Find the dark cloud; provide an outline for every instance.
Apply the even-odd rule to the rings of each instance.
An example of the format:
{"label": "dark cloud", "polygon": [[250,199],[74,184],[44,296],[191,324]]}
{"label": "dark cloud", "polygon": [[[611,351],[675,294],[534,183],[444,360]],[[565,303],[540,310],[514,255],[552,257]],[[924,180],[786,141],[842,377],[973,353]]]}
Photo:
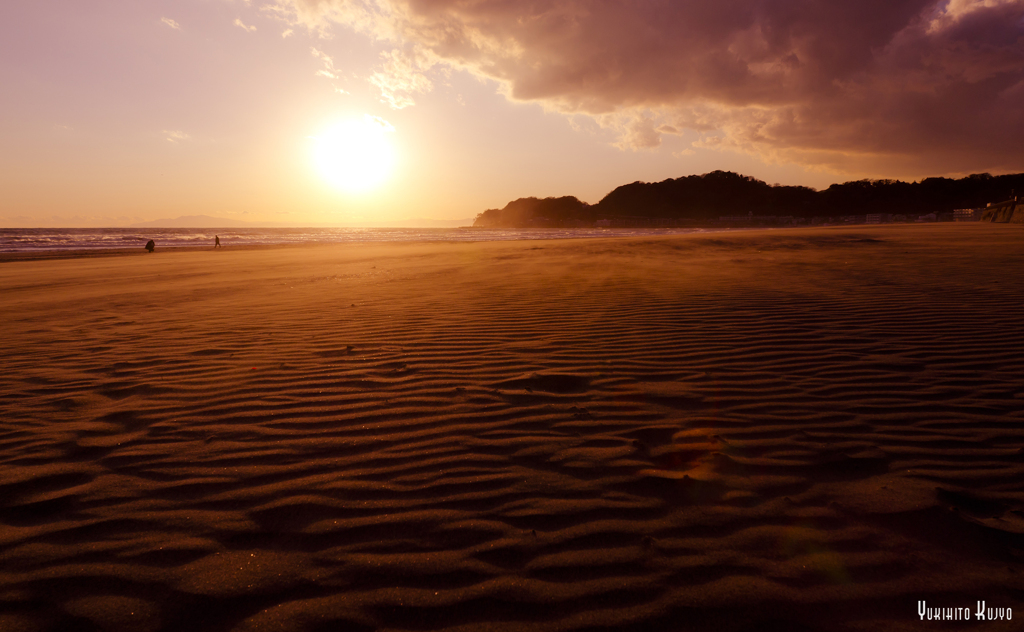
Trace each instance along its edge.
{"label": "dark cloud", "polygon": [[416,51],[417,58],[461,68],[500,81],[510,99],[538,102],[567,114],[587,114],[620,131],[623,145],[657,147],[661,134],[695,130],[703,134],[699,144],[757,153],[766,157],[842,169],[918,173],[1024,169],[1024,0],[719,0],[715,2],[671,0],[374,0],[361,3],[342,0],[280,0],[296,21],[321,29],[332,23],[344,24]]}

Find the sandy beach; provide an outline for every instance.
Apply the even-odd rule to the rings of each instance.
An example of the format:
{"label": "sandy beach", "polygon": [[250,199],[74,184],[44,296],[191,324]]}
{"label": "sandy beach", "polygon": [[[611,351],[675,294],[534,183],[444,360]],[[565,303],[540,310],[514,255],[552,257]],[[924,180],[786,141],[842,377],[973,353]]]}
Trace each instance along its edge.
{"label": "sandy beach", "polygon": [[[975,223],[733,232],[660,237],[476,243],[413,243],[144,252],[54,260],[8,257],[0,269],[0,630],[204,631],[235,630],[837,630],[1020,629],[1024,600],[1024,228]],[[966,613],[972,622],[931,621],[918,613],[921,606]],[[980,600],[994,617],[1012,608],[1012,621],[977,621]]]}

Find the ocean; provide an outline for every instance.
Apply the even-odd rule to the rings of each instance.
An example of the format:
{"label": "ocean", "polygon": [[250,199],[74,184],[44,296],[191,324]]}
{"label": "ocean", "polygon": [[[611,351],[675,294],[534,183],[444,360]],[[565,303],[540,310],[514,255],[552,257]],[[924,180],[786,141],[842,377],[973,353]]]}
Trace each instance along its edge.
{"label": "ocean", "polygon": [[453,228],[242,228],[220,229],[156,228],[19,228],[0,230],[0,252],[120,249],[143,248],[151,238],[158,248],[193,247],[213,246],[217,235],[224,246],[316,243],[439,241],[465,242],[660,235],[716,231],[690,228],[599,228],[503,229]]}

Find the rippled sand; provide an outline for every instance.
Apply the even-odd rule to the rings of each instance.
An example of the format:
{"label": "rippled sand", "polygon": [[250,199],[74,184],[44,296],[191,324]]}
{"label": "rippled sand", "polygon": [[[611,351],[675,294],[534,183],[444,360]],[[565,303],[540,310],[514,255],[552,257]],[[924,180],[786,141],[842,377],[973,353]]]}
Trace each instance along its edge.
{"label": "rippled sand", "polygon": [[960,624],[920,621],[917,607],[1011,607],[1014,621],[984,623],[985,630],[1014,629],[1024,617],[1024,235],[1019,227],[974,224],[745,232],[651,238],[489,243],[363,245],[178,252],[0,263],[0,630],[802,630],[919,630]]}

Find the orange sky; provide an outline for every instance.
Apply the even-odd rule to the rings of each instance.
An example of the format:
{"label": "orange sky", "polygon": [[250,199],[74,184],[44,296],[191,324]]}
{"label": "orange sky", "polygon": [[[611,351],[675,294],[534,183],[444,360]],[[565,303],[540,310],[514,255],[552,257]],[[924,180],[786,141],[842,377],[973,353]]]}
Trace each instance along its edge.
{"label": "orange sky", "polygon": [[[1024,3],[1019,0],[730,2],[704,3],[478,0],[292,0],[62,1],[4,2],[0,14],[0,226],[122,226],[146,220],[201,214],[259,223],[384,225],[412,218],[462,219],[519,197],[573,195],[593,204],[617,185],[725,169],[767,181],[820,187],[862,177],[900,177],[1024,171]],[[341,121],[378,121],[395,160],[378,185],[356,192],[331,181],[315,158],[316,140]],[[360,160],[372,151],[349,146],[337,149]]]}

